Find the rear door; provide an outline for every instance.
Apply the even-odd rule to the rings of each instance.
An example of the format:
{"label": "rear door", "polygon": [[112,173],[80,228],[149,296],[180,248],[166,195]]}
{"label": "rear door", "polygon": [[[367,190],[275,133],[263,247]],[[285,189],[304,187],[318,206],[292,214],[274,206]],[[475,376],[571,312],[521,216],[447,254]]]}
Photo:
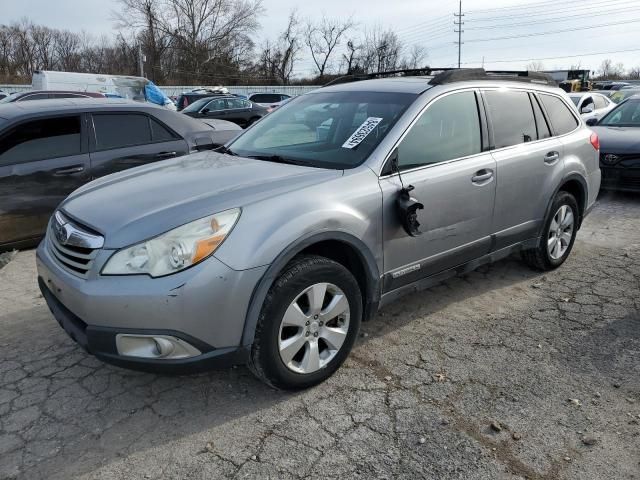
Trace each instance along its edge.
{"label": "rear door", "polygon": [[[495,161],[488,151],[488,137],[483,126],[483,110],[476,91],[468,90],[444,95],[433,101],[419,117],[400,141],[392,157],[397,155],[401,176],[394,174],[383,175],[379,181],[383,195],[385,291],[390,291],[409,283],[470,261],[489,252],[491,241],[490,237],[496,185]],[[409,236],[399,222],[397,211],[398,195],[403,183],[415,187],[410,194],[424,204],[424,209],[417,212],[422,233],[419,237]]]}
{"label": "rear door", "polygon": [[492,154],[496,162],[497,172],[497,185],[495,211],[492,230],[496,235],[495,249],[499,249],[536,236],[542,221],[553,187],[558,184],[564,173],[563,154],[563,144],[556,138],[552,137],[551,127],[545,118],[536,96],[523,89],[501,89],[483,90],[483,96],[486,104],[491,134]]}
{"label": "rear door", "polygon": [[187,154],[189,150],[187,142],[174,132],[155,118],[147,114],[130,112],[120,112],[116,113],[92,113],[92,133],[90,141],[92,178],[96,178],[130,168],[161,160],[175,157]]}
{"label": "rear door", "polygon": [[89,180],[90,165],[87,141],[86,117],[80,114],[41,118],[24,121],[6,128],[0,135],[0,245],[25,240],[36,239],[44,234],[49,217],[58,205],[66,196]]}
{"label": "rear door", "polygon": [[226,114],[225,120],[231,121],[239,125],[244,126],[246,125],[248,121],[251,114],[251,102],[238,98],[227,98],[226,100],[228,109]]}

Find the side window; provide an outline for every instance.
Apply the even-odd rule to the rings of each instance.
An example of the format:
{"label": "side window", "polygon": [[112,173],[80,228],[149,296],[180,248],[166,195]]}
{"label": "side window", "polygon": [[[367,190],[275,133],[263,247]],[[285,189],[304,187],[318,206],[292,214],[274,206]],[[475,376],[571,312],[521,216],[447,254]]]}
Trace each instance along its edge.
{"label": "side window", "polygon": [[227,109],[226,103],[224,99],[215,99],[208,103],[206,107],[207,108],[211,111],[218,111]]}
{"label": "side window", "polygon": [[398,146],[398,163],[401,169],[408,169],[441,162],[480,153],[482,149],[481,140],[481,131],[476,98],[474,92],[469,91],[448,95],[435,101],[420,117]]}
{"label": "side window", "polygon": [[40,100],[49,99],[49,95],[47,94],[33,94],[31,95],[27,95],[15,101],[20,102],[25,101]]}
{"label": "side window", "polygon": [[544,116],[540,106],[536,97],[531,94],[531,99],[534,111],[538,136],[537,139],[545,139],[551,137],[551,132],[548,124]]}
{"label": "side window", "polygon": [[528,142],[537,139],[536,127],[532,105],[527,92],[521,91],[497,90],[493,91],[485,91],[484,95],[488,105],[488,112],[491,119],[495,148],[503,148]]}
{"label": "side window", "polygon": [[546,94],[540,94],[540,97],[552,124],[557,135],[562,135],[570,132],[574,130],[578,127],[579,123],[566,104],[558,97]]}
{"label": "side window", "polygon": [[607,100],[603,97],[596,95],[594,95],[595,108],[597,109],[606,108],[608,104]]}
{"label": "side window", "polygon": [[0,136],[0,166],[8,165],[52,158],[81,154],[81,123],[80,116],[67,116],[32,121],[13,127]]}
{"label": "side window", "polygon": [[105,150],[125,147],[146,144],[151,142],[151,134],[150,123],[148,117],[144,115],[134,114],[94,114],[93,119],[96,137],[96,151]]}
{"label": "side window", "polygon": [[152,139],[154,142],[167,141],[171,141],[177,139],[176,135],[171,132],[157,121],[153,119],[150,119],[151,126],[152,132]]}
{"label": "side window", "polygon": [[229,109],[238,109],[247,108],[247,105],[243,99],[237,98],[231,98],[226,100]]}

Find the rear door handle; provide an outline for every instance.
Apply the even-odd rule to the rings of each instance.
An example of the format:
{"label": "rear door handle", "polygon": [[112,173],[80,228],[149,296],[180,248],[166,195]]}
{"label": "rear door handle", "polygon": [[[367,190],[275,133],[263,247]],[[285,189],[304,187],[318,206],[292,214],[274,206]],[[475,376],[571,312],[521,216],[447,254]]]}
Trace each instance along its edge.
{"label": "rear door handle", "polygon": [[53,170],[53,174],[56,176],[60,176],[71,175],[78,173],[80,173],[84,171],[84,166],[80,165],[74,165],[76,166],[65,167]]}
{"label": "rear door handle", "polygon": [[157,158],[171,158],[177,156],[177,152],[173,151],[175,152],[161,152],[156,155]]}
{"label": "rear door handle", "polygon": [[550,165],[555,163],[559,160],[560,156],[559,152],[555,151],[554,151],[547,153],[544,158],[544,162],[547,164],[551,164]]}
{"label": "rear door handle", "polygon": [[476,173],[471,179],[472,183],[481,185],[486,183],[490,180],[492,179],[494,174],[492,170],[484,169],[477,172]]}

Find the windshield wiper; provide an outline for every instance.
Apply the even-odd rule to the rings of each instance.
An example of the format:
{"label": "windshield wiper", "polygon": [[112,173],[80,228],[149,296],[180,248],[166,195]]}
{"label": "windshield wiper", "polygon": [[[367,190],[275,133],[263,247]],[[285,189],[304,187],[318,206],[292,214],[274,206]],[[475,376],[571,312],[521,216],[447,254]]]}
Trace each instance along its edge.
{"label": "windshield wiper", "polygon": [[230,155],[234,156],[238,156],[238,154],[234,152],[230,149],[223,145],[214,149],[214,151],[221,153]]}
{"label": "windshield wiper", "polygon": [[248,155],[247,158],[262,160],[268,161],[276,163],[289,164],[303,166],[313,166],[310,163],[299,160],[288,158],[283,157],[278,155]]}

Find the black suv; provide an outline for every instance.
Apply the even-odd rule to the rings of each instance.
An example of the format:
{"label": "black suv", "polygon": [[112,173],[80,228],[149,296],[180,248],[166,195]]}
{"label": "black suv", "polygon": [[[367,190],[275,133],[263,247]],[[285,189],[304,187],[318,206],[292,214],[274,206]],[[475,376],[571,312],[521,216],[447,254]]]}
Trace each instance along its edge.
{"label": "black suv", "polygon": [[218,146],[229,140],[228,132],[217,131],[209,125],[169,110],[143,103],[110,99],[65,99],[11,103],[0,106],[0,250],[32,245],[44,234],[47,222],[55,208],[68,194],[92,179],[133,167]]}

